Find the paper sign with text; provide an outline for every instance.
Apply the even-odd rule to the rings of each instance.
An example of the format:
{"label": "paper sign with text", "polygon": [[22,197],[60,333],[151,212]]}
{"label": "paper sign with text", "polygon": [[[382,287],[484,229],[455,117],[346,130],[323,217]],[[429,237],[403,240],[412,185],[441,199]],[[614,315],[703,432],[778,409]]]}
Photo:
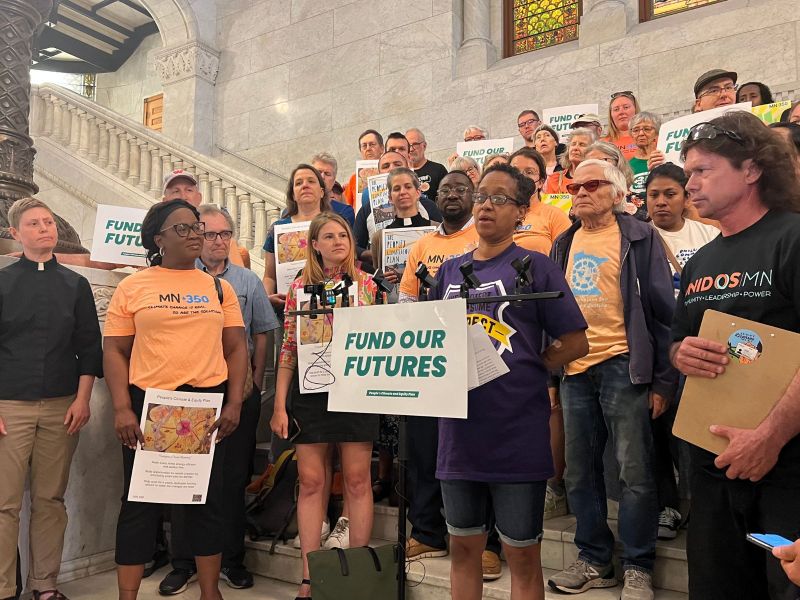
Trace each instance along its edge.
{"label": "paper sign with text", "polygon": [[760,118],[764,123],[769,124],[779,122],[783,112],[790,108],[792,103],[789,99],[784,101],[781,101],[752,107],[752,113]]}
{"label": "paper sign with text", "polygon": [[368,178],[378,174],[378,160],[358,160],[356,163],[356,198],[359,202],[363,191],[368,185]]}
{"label": "paper sign with text", "polygon": [[391,267],[401,267],[405,266],[412,245],[420,238],[427,234],[436,230],[435,226],[425,226],[423,227],[414,227],[390,229],[384,229],[382,233],[382,264],[384,268]]}
{"label": "paper sign with text", "polygon": [[461,418],[467,418],[467,346],[466,302],[462,299],[451,300],[371,306],[360,308],[335,310],[332,350],[332,369],[335,381],[329,389],[328,410],[346,412]]}
{"label": "paper sign with text", "polygon": [[549,204],[558,208],[568,215],[572,206],[572,200],[573,196],[570,194],[541,194],[541,202],[544,204]]}
{"label": "paper sign with text", "polygon": [[542,123],[547,125],[554,129],[558,134],[562,143],[566,143],[569,138],[572,123],[578,119],[581,115],[589,113],[594,114],[598,114],[599,109],[598,104],[587,104],[567,106],[545,109],[542,114]]}
{"label": "paper sign with text", "polygon": [[368,195],[376,229],[382,229],[394,219],[394,208],[389,199],[389,192],[387,184],[388,178],[388,173],[376,175],[368,177]]}
{"label": "paper sign with text", "polygon": [[481,169],[488,156],[505,153],[512,153],[514,150],[514,138],[502,138],[504,139],[481,140],[466,142],[459,142],[457,145],[457,155],[471,158],[477,162]]}
{"label": "paper sign with text", "polygon": [[[331,371],[331,341],[333,333],[332,320],[333,314],[323,314],[314,316],[308,315],[297,315],[296,320],[297,327],[296,331],[298,363],[297,367],[301,394],[323,392],[333,383],[333,377]],[[302,289],[297,289],[297,310],[311,310],[311,296]],[[356,306],[358,296],[358,282],[353,282],[349,289],[350,306]],[[329,282],[326,286],[326,292],[334,292],[337,288],[333,282]],[[333,297],[337,306],[342,307],[341,293]],[[343,286],[342,282],[338,282],[337,286]],[[326,299],[326,307],[331,307]],[[318,298],[318,308],[321,303]]]}
{"label": "paper sign with text", "polygon": [[215,449],[216,432],[208,437],[207,432],[219,417],[223,399],[223,393],[181,392],[147,388],[140,425],[145,444],[136,449],[128,497],[128,501],[173,504],[205,504]]}
{"label": "paper sign with text", "polygon": [[97,209],[94,233],[90,258],[95,261],[136,266],[146,266],[146,251],[141,244],[141,224],[147,212],[145,209],[107,205],[98,205]]}
{"label": "paper sign with text", "polygon": [[278,225],[274,226],[275,253],[277,288],[277,292],[285,294],[301,269],[305,266],[308,231],[311,222],[300,222]]}
{"label": "paper sign with text", "polygon": [[720,107],[684,116],[667,122],[661,125],[657,145],[657,149],[662,151],[665,155],[665,162],[671,162],[679,166],[683,166],[680,156],[683,145],[692,127],[700,123],[706,122],[723,115],[730,111],[737,110],[751,111],[752,105],[751,101]]}

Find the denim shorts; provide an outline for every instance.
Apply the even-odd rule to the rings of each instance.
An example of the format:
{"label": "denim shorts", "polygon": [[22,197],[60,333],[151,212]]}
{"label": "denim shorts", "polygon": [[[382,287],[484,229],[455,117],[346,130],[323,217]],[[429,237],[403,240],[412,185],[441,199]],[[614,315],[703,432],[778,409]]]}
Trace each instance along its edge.
{"label": "denim shorts", "polygon": [[492,483],[458,480],[442,480],[441,485],[448,531],[451,536],[466,536],[479,535],[487,533],[493,520],[502,542],[511,547],[523,548],[537,544],[541,541],[543,529],[543,515],[547,481],[512,483]]}

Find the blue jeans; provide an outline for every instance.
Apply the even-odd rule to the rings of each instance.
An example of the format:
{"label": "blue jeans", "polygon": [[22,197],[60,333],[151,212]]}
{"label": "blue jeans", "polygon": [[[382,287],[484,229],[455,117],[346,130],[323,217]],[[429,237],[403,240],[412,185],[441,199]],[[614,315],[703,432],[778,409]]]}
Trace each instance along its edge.
{"label": "blue jeans", "polygon": [[622,563],[624,569],[631,568],[651,572],[654,566],[658,518],[657,494],[653,470],[653,447],[648,400],[648,386],[631,384],[628,355],[619,355],[592,367],[583,373],[564,377],[561,390],[566,442],[566,470],[565,479],[570,508],[577,518],[575,541],[580,558],[594,565],[603,566],[611,563],[614,539],[607,523],[607,508],[603,469],[603,451],[609,436],[618,465],[621,490],[619,509],[619,537],[623,546]]}

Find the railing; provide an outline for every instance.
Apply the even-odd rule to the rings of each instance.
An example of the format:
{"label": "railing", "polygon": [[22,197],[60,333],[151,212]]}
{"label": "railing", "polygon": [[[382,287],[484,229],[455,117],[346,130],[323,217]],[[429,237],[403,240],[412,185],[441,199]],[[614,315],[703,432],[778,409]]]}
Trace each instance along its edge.
{"label": "railing", "polygon": [[103,169],[116,178],[140,189],[155,200],[161,197],[163,176],[175,169],[182,168],[194,174],[204,201],[224,206],[237,224],[239,244],[249,249],[260,250],[272,222],[278,218],[286,203],[283,193],[252,178],[234,171],[226,165],[192,150],[61,87],[43,84],[32,86],[31,105],[31,134],[35,137],[45,137]]}

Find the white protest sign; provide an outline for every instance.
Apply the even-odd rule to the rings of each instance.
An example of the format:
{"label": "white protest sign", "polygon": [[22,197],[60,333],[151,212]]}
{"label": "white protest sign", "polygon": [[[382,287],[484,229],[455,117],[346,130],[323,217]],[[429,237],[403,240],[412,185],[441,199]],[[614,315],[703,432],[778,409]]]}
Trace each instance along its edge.
{"label": "white protest sign", "polygon": [[394,208],[390,201],[388,186],[388,173],[376,175],[368,177],[368,195],[376,229],[382,229],[394,219]]}
{"label": "white protest sign", "polygon": [[505,138],[503,139],[481,140],[457,143],[457,155],[472,158],[482,168],[484,161],[491,155],[506,153],[512,153],[514,145],[514,138]]}
{"label": "white protest sign", "polygon": [[96,261],[135,266],[146,266],[146,251],[141,244],[141,225],[147,211],[143,209],[108,205],[98,205],[91,252],[90,256],[92,260]]}
{"label": "white protest sign", "polygon": [[311,222],[300,222],[278,225],[274,226],[275,260],[276,264],[277,292],[285,294],[301,269],[305,266],[308,231]]}
{"label": "white protest sign", "polygon": [[[296,331],[299,385],[301,394],[323,392],[333,383],[333,377],[331,371],[331,341],[333,333],[332,320],[333,314],[311,316],[299,314],[296,318],[297,327]],[[311,297],[302,289],[297,289],[297,310],[307,310],[311,309],[310,301]],[[358,295],[358,282],[353,282],[349,289],[350,306],[356,306]],[[326,291],[330,291],[335,287],[332,281],[326,285]],[[336,296],[336,305],[341,306],[341,296]]]}
{"label": "white protest sign", "polygon": [[389,267],[403,267],[406,263],[411,246],[420,238],[425,235],[436,230],[435,226],[426,226],[422,227],[417,227],[386,229],[382,231],[382,264],[384,268]]}
{"label": "white protest sign", "polygon": [[467,418],[467,328],[465,299],[339,309],[335,309],[332,348],[332,369],[335,381],[329,389],[328,410],[346,412],[461,418]]}
{"label": "white protest sign", "polygon": [[368,182],[368,178],[378,174],[378,160],[358,160],[356,163],[356,199],[360,200],[363,190],[367,188]]}
{"label": "white protest sign", "polygon": [[751,101],[742,103],[724,106],[684,116],[667,122],[661,125],[657,145],[657,149],[665,153],[665,162],[671,162],[682,167],[683,163],[680,158],[682,147],[692,127],[700,123],[706,122],[723,115],[730,111],[737,110],[751,111],[752,105]]}
{"label": "white protest sign", "polygon": [[592,104],[587,104],[558,107],[545,109],[542,114],[542,123],[554,129],[559,135],[562,142],[566,142],[569,138],[572,123],[578,119],[581,115],[589,113],[594,114],[598,114],[599,107],[597,103]]}
{"label": "white protest sign", "polygon": [[180,392],[147,388],[140,425],[145,443],[136,450],[128,497],[129,501],[172,504],[205,504],[215,449],[216,432],[210,437],[206,433],[219,417],[223,399],[223,393]]}

